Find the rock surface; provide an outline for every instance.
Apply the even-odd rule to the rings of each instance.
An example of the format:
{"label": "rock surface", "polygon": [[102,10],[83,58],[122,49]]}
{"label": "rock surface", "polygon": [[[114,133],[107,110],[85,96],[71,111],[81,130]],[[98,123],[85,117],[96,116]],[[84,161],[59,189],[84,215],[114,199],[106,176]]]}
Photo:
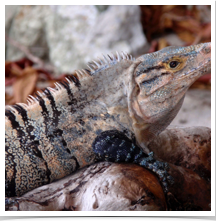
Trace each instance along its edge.
{"label": "rock surface", "polygon": [[[9,38],[10,38],[29,48],[32,53],[37,56],[42,58],[46,57],[47,48],[47,44],[46,39],[44,33],[44,16],[45,10],[44,10],[46,6],[30,6],[24,5],[26,6],[17,6],[14,10],[15,10],[11,24],[10,28],[7,34]],[[7,43],[6,48],[6,60],[15,60],[25,57],[24,53],[9,43]]]}
{"label": "rock surface", "polygon": [[[144,47],[148,44],[143,33],[140,21],[140,10],[139,6],[114,6],[116,5],[102,8],[91,5],[83,5],[81,6],[17,6],[11,25],[7,33],[9,37],[28,47],[33,54],[44,59],[48,59],[56,67],[59,72],[70,72],[76,69],[86,68],[86,63],[99,56],[103,53],[109,53],[117,51],[125,51],[130,54],[137,55],[144,52]],[[7,60],[14,60],[24,57],[23,52],[8,43],[6,50],[6,56]],[[6,16],[11,18],[8,12]]]}

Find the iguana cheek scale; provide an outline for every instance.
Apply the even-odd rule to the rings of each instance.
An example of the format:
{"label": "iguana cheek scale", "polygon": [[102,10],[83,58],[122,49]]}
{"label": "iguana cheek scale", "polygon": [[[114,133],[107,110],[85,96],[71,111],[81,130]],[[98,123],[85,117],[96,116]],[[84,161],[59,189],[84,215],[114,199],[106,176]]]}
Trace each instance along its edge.
{"label": "iguana cheek scale", "polygon": [[134,162],[146,167],[158,174],[166,190],[166,180],[173,182],[166,171],[167,165],[153,159],[152,154],[147,155],[148,151],[146,145],[168,126],[181,107],[186,90],[196,79],[210,70],[211,56],[211,42],[187,47],[169,47],[155,53],[147,54],[135,59],[124,53],[109,55],[88,64],[88,69],[76,71],[64,82],[56,83],[56,88],[48,88],[42,93],[37,93],[35,97],[30,96],[27,104],[17,104],[6,108],[5,126],[6,132],[5,136],[6,140],[5,144],[6,196],[19,196],[37,187],[54,181],[70,174],[77,169],[101,160]]}

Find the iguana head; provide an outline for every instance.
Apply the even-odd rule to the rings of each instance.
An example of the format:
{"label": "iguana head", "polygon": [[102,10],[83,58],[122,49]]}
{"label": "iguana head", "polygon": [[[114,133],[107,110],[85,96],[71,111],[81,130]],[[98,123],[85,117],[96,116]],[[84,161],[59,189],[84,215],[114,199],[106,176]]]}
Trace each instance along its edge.
{"label": "iguana head", "polygon": [[194,46],[182,47],[177,47],[171,46],[154,53],[144,55],[138,58],[136,62],[140,62],[134,70],[133,77],[134,87],[133,85],[130,97],[130,113],[133,120],[133,125],[136,134],[138,138],[138,143],[147,142],[166,128],[177,114],[182,104],[186,92],[191,84],[201,76],[210,71],[211,61],[211,43],[205,43]]}

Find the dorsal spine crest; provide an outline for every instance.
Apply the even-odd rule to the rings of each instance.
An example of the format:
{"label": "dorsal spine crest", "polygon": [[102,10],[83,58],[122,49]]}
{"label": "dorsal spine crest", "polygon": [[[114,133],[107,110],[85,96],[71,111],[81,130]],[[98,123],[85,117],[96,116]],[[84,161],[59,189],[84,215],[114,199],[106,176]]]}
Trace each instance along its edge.
{"label": "dorsal spine crest", "polygon": [[[104,57],[99,57],[98,60],[92,60],[92,62],[88,62],[88,63],[87,67],[90,69],[87,69],[75,70],[73,74],[71,76],[67,77],[65,82],[63,83],[69,86],[69,84],[73,83],[77,87],[81,86],[80,81],[81,79],[92,76],[101,71],[113,66],[119,62],[123,60],[128,60],[132,61],[136,60],[130,55],[125,52],[120,53],[116,51],[116,52],[106,56],[102,55]],[[27,99],[27,104],[23,103],[19,103],[23,108],[27,110],[32,105],[47,97],[47,93],[44,91],[48,90],[53,95],[55,95],[55,93],[60,91],[66,87],[61,84],[61,83],[56,82],[55,84],[54,82],[55,88],[49,87],[46,88],[42,93],[38,91],[35,94],[35,96],[29,95]],[[17,113],[14,108],[9,106],[11,112]]]}

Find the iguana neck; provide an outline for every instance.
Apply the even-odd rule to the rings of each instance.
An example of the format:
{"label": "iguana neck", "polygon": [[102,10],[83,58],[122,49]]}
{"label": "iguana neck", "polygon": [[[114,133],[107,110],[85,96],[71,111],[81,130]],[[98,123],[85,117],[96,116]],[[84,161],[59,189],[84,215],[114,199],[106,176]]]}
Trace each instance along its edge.
{"label": "iguana neck", "polygon": [[114,117],[117,121],[132,131],[132,123],[129,114],[128,110],[127,87],[123,79],[126,79],[128,76],[128,70],[130,66],[135,62],[131,61],[123,61],[111,67],[112,68],[101,71],[98,75],[94,76],[92,84],[94,89],[92,92],[93,95],[97,97],[94,102],[95,102],[102,107],[106,109],[107,113]]}
{"label": "iguana neck", "polygon": [[128,83],[130,93],[128,97],[129,101],[129,109],[130,115],[133,121],[133,127],[137,141],[142,148],[146,151],[145,145],[149,142],[169,125],[177,114],[183,102],[185,94],[192,83],[193,83],[201,76],[207,73],[211,70],[211,43],[202,43],[204,44],[194,45],[186,47],[176,47],[172,46],[150,54],[143,55],[136,59],[141,62],[134,71]]}

